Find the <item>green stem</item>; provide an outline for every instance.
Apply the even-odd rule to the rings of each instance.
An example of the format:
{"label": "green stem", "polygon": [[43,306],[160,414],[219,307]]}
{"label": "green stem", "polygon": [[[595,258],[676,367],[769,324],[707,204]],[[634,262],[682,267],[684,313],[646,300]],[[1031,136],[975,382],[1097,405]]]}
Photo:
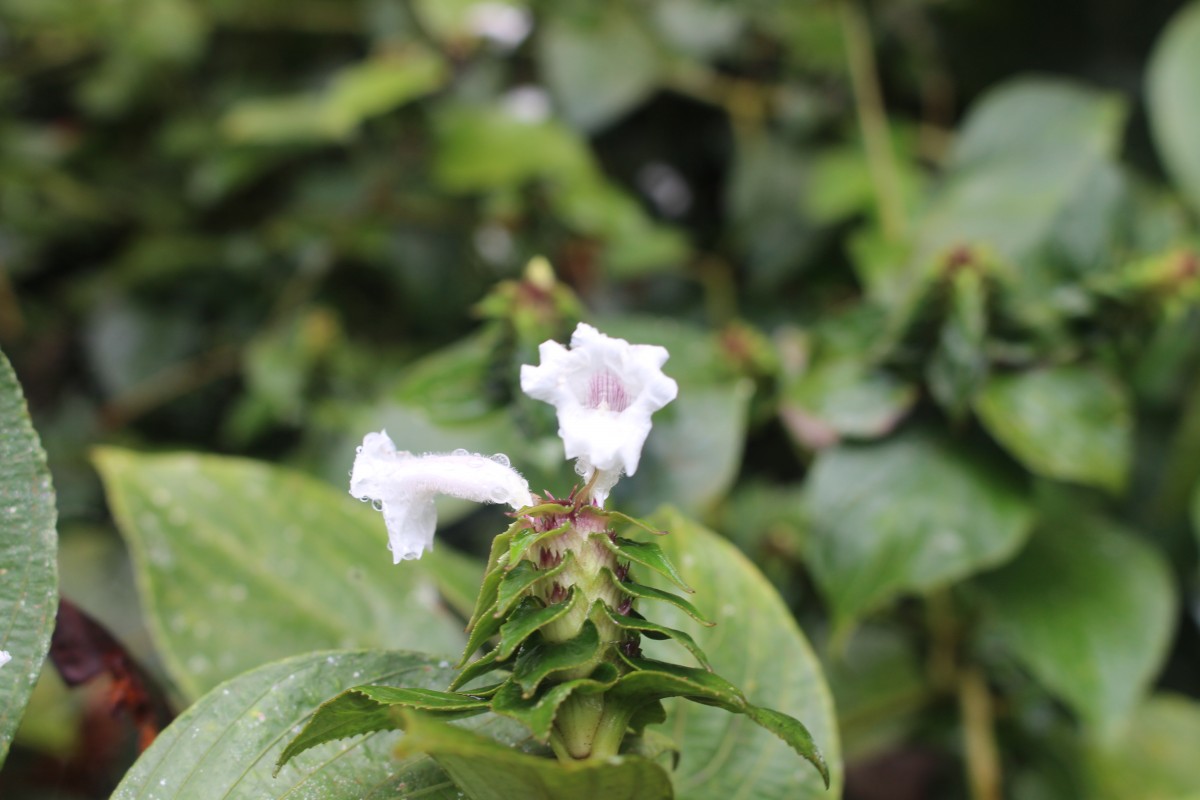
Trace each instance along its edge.
{"label": "green stem", "polygon": [[560,736],[568,758],[564,759],[562,753],[555,752],[561,760],[577,760],[586,759],[592,756],[597,732],[602,720],[604,711],[604,696],[573,694],[564,701],[558,712],[555,722],[555,727]]}
{"label": "green stem", "polygon": [[977,667],[966,667],[959,672],[958,693],[963,726],[967,774],[972,800],[1002,800],[1001,764],[995,736],[992,696],[982,673]]}
{"label": "green stem", "polygon": [[606,706],[596,730],[592,746],[591,758],[606,758],[617,755],[624,740],[634,708],[623,704],[610,704]]}
{"label": "green stem", "polygon": [[890,242],[904,239],[906,231],[905,215],[898,171],[891,147],[887,117],[880,88],[869,28],[857,0],[839,0],[840,23],[846,46],[848,66],[869,169],[884,235]]}

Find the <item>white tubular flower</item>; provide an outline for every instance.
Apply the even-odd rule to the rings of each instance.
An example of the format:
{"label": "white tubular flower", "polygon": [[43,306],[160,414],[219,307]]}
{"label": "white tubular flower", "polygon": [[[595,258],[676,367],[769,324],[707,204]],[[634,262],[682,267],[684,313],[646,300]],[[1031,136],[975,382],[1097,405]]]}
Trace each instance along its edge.
{"label": "white tubular flower", "polygon": [[591,326],[580,322],[572,337],[570,351],[553,341],[544,342],[539,348],[540,366],[524,365],[521,370],[521,389],[529,396],[555,405],[566,457],[576,459],[576,470],[586,481],[592,481],[592,496],[601,507],[621,474],[635,474],[643,446],[651,428],[651,415],[677,397],[678,385],[660,369],[670,355],[664,347],[648,345],[630,345],[627,341],[606,336]]}
{"label": "white tubular flower", "polygon": [[356,498],[373,501],[376,508],[383,512],[394,562],[419,558],[426,549],[432,549],[436,520],[435,495],[442,494],[483,503],[505,503],[516,509],[533,504],[526,480],[509,465],[508,457],[501,455],[489,457],[460,450],[448,454],[415,455],[397,449],[384,430],[366,435],[356,457],[351,475],[350,492]]}
{"label": "white tubular flower", "polygon": [[0,650],[0,667],[8,663],[12,658],[11,654],[7,651],[3,650]]}

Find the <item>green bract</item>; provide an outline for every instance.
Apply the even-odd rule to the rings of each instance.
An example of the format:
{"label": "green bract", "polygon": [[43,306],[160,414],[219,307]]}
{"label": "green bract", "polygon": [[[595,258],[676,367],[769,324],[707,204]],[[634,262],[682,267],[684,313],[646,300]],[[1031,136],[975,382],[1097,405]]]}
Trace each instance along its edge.
{"label": "green bract", "polygon": [[[563,500],[549,498],[520,512],[510,529],[496,537],[469,627],[469,639],[456,676],[445,691],[366,685],[350,688],[322,705],[279,756],[277,770],[300,753],[325,742],[383,729],[441,731],[421,717],[449,720],[491,712],[523,723],[544,752],[546,747],[564,763],[588,763],[646,751],[645,726],[664,719],[662,699],[679,697],[744,716],[780,737],[819,771],[827,787],[830,771],[805,726],[786,714],[751,704],[739,688],[712,671],[707,657],[690,634],[657,623],[642,615],[641,601],[665,601],[709,626],[690,601],[674,593],[637,583],[632,574],[634,566],[651,571],[686,592],[693,591],[658,544],[617,536],[618,530],[653,531],[652,526],[586,503],[582,494]],[[676,640],[692,654],[698,666],[681,665],[643,656],[641,637]],[[406,739],[405,749],[413,753],[426,746],[424,735]],[[498,636],[498,646],[468,664],[477,649]],[[461,741],[458,746],[489,752],[497,747],[494,742],[468,746]],[[439,744],[428,751],[441,763]],[[644,610],[653,617],[653,602]]]}

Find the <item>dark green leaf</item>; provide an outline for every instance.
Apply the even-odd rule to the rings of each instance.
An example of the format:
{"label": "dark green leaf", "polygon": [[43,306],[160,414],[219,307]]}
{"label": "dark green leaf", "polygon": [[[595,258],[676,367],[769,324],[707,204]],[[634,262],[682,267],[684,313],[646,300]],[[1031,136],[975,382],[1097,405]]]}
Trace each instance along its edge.
{"label": "dark green leaf", "polygon": [[975,403],[980,419],[996,439],[1033,472],[1051,478],[1097,486],[1115,492],[1123,488],[1127,480],[1132,456],[1133,416],[1131,401],[1125,388],[1100,368],[1084,365],[1073,365],[995,376],[988,381]]}
{"label": "dark green leaf", "polygon": [[611,579],[621,592],[634,598],[664,601],[682,610],[694,619],[705,625],[712,625],[689,601],[672,593],[630,581],[619,581],[615,575],[608,571]]}
{"label": "dark green leaf", "polygon": [[626,661],[637,670],[624,676],[610,696],[622,699],[647,702],[673,697],[682,697],[716,706],[734,713],[743,713],[747,706],[745,698],[737,687],[713,672],[650,659],[627,657]]}
{"label": "dark green leaf", "polygon": [[1128,716],[1158,671],[1174,633],[1176,597],[1170,572],[1154,550],[1113,524],[1066,507],[1052,511],[1026,548],[1012,563],[978,580],[986,607],[985,628],[1014,653],[1046,687],[1072,705],[1087,722],[1109,733]]}
{"label": "dark green leaf", "polygon": [[561,563],[546,569],[541,569],[531,561],[523,560],[509,567],[498,586],[497,599],[493,614],[496,619],[503,619],[522,596],[540,581],[551,579],[563,572],[574,559],[572,551],[566,551]]}
{"label": "dark green leaf", "polygon": [[545,742],[548,738],[559,706],[572,694],[597,694],[610,688],[616,683],[617,675],[616,668],[606,662],[598,667],[592,676],[547,686],[532,697],[527,697],[515,681],[506,682],[495,695],[492,704],[494,712],[514,719],[525,725],[539,741]]}
{"label": "dark green leaf", "polygon": [[644,619],[620,614],[605,605],[601,604],[606,615],[619,627],[623,629],[640,631],[649,634],[656,634],[660,637],[673,639],[687,649],[704,668],[711,670],[707,657],[691,635],[685,632]]}
{"label": "dark green leaf", "polygon": [[0,517],[0,620],[4,632],[0,639],[0,650],[6,650],[13,659],[0,669],[0,765],[4,760],[44,662],[54,624],[58,598],[56,514],[54,494],[44,452],[30,421],[22,391],[8,360],[0,353]]}
{"label": "dark green leaf", "polygon": [[830,776],[828,768],[820,751],[816,746],[807,728],[796,719],[777,711],[748,704],[745,712],[748,717],[786,742],[802,757],[810,762],[819,771],[828,789],[830,782]]}
{"label": "dark green leaf", "polygon": [[655,571],[686,592],[694,593],[693,589],[687,585],[673,563],[667,558],[658,544],[651,542],[640,542],[620,537],[614,541],[604,534],[594,535],[612,552],[620,559],[636,563]]}
{"label": "dark green leaf", "polygon": [[1196,767],[1196,742],[1200,740],[1200,705],[1192,698],[1170,694],[1158,694],[1146,700],[1134,712],[1127,727],[1112,741],[1093,743],[1086,761],[1090,792],[1088,796],[1100,800],[1125,800],[1136,797],[1140,800],[1193,800],[1200,797],[1200,772]]}
{"label": "dark green leaf", "polygon": [[876,444],[840,446],[820,453],[804,487],[813,527],[805,546],[810,567],[832,607],[836,626],[843,632],[859,617],[906,591],[924,592],[942,586],[1009,558],[1022,545],[1032,522],[1032,514],[1021,479],[1003,466],[990,463],[966,446],[930,433],[908,432]]}
{"label": "dark green leaf", "polygon": [[548,606],[543,606],[529,598],[527,605],[524,601],[500,628],[500,642],[497,648],[498,660],[506,660],[530,636],[538,630],[568,613],[582,602],[583,595],[573,585],[569,590],[569,596],[561,602]]}
{"label": "dark green leaf", "polygon": [[531,697],[545,678],[552,674],[595,664],[606,644],[602,642],[595,624],[588,620],[583,625],[578,636],[563,642],[549,642],[541,638],[522,650],[514,665],[513,680],[521,686],[525,697]]}
{"label": "dark green leaf", "polygon": [[422,688],[365,685],[350,689],[323,703],[277,758],[275,769],[276,773],[297,755],[321,744],[372,732],[400,730],[402,718],[397,712],[396,707],[413,709],[455,718],[482,713],[488,709],[489,701],[465,695]]}

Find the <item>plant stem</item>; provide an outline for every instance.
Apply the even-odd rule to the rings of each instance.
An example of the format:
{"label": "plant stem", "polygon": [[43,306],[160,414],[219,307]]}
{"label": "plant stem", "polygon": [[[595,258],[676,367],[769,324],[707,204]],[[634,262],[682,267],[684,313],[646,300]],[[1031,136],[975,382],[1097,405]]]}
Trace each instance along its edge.
{"label": "plant stem", "polygon": [[880,88],[869,28],[857,0],[838,0],[840,23],[846,47],[848,64],[858,117],[882,229],[886,239],[894,242],[904,238],[906,231],[905,216],[898,171],[891,147],[887,117]]}
{"label": "plant stem", "polygon": [[1001,765],[995,737],[992,698],[983,673],[977,667],[966,667],[959,671],[958,694],[963,726],[967,776],[972,800],[1001,800]]}

